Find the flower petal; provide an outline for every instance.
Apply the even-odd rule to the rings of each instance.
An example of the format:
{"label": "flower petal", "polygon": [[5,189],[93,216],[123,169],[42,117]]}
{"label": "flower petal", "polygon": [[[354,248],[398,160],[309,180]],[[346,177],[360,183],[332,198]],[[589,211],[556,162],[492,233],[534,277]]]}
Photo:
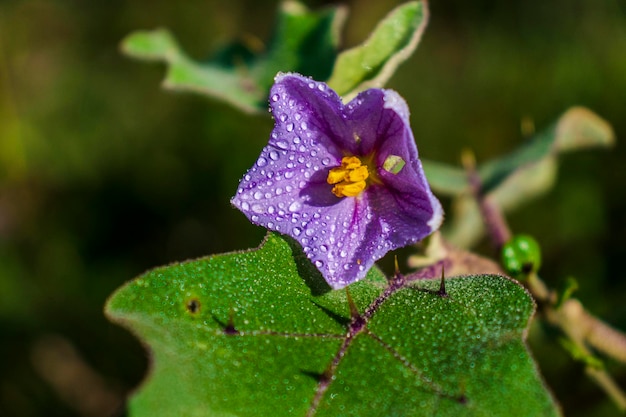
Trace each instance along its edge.
{"label": "flower petal", "polygon": [[[304,251],[333,288],[341,288],[364,277],[375,261],[391,250],[419,241],[438,227],[442,217],[441,206],[430,190],[418,158],[417,150],[408,121],[408,109],[403,99],[393,91],[376,89],[366,91],[344,106],[337,94],[326,85],[296,74],[279,74],[271,91],[270,105],[275,118],[275,125],[269,141],[255,164],[242,180],[232,203],[254,223],[293,237],[302,245]],[[336,197],[327,181],[330,169],[341,165],[342,158],[347,155],[373,159],[375,174],[365,191],[355,197]],[[384,162],[391,155],[405,163],[395,174],[384,170]]]}

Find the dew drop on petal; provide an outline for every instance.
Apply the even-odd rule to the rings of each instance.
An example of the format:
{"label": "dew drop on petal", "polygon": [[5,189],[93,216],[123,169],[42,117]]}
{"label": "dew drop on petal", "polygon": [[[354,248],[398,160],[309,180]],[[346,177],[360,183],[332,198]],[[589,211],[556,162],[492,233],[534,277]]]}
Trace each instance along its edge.
{"label": "dew drop on petal", "polygon": [[321,165],[328,166],[330,163],[330,158],[326,158],[322,159],[321,163],[323,164]]}
{"label": "dew drop on petal", "polygon": [[292,132],[294,128],[294,124],[293,123],[289,123],[288,125],[287,123],[286,129],[288,132]]}
{"label": "dew drop on petal", "polygon": [[267,162],[266,158],[262,157],[259,157],[257,161],[257,165],[260,167],[266,166]]}
{"label": "dew drop on petal", "polygon": [[254,199],[259,200],[263,197],[263,193],[259,191],[258,191],[254,193]]}
{"label": "dew drop on petal", "polygon": [[250,207],[248,203],[247,202],[243,202],[241,205],[241,207],[242,209],[248,211]]}
{"label": "dew drop on petal", "polygon": [[344,264],[343,269],[347,271],[351,268],[351,265],[349,264]]}
{"label": "dew drop on petal", "polygon": [[251,215],[251,220],[254,222],[258,222],[259,218],[257,215],[253,215],[252,217]]}
{"label": "dew drop on petal", "polygon": [[286,113],[282,113],[279,118],[281,122],[285,122],[286,121],[288,117]]}
{"label": "dew drop on petal", "polygon": [[279,156],[278,152],[274,151],[270,151],[269,155],[270,159],[274,160],[274,161],[278,160]]}
{"label": "dew drop on petal", "polygon": [[323,267],[324,263],[322,262],[324,261],[318,260],[315,261],[315,266],[319,268]]}
{"label": "dew drop on petal", "polygon": [[301,209],[301,203],[297,201],[293,201],[295,202],[292,202],[288,209],[291,212],[295,212]]}
{"label": "dew drop on petal", "polygon": [[288,145],[289,146],[287,142],[281,140],[276,142],[276,146],[284,150],[288,149]]}
{"label": "dew drop on petal", "polygon": [[292,171],[286,171],[284,175],[286,179],[290,179],[294,176],[294,172]]}
{"label": "dew drop on petal", "polygon": [[267,211],[269,214],[273,214],[275,212],[275,208],[273,206],[269,206],[267,210]]}
{"label": "dew drop on petal", "polygon": [[321,245],[320,247],[320,251],[323,252],[327,252],[328,249],[326,245]]}
{"label": "dew drop on petal", "polygon": [[307,130],[308,127],[307,123],[303,121],[301,124],[301,129],[303,130]]}
{"label": "dew drop on petal", "polygon": [[294,234],[294,235],[299,236],[301,234],[302,230],[300,228],[296,227],[292,230]]}
{"label": "dew drop on petal", "polygon": [[293,139],[294,144],[298,144],[301,143],[301,138],[297,136],[296,135]]}
{"label": "dew drop on petal", "polygon": [[314,235],[315,233],[315,231],[311,228],[310,228],[306,230],[305,234],[310,237]]}
{"label": "dew drop on petal", "polygon": [[251,207],[253,212],[260,214],[264,212],[263,207],[259,204],[253,204]]}
{"label": "dew drop on petal", "polygon": [[277,102],[279,99],[280,98],[278,94],[274,94],[273,96],[272,94],[271,100],[275,102]]}

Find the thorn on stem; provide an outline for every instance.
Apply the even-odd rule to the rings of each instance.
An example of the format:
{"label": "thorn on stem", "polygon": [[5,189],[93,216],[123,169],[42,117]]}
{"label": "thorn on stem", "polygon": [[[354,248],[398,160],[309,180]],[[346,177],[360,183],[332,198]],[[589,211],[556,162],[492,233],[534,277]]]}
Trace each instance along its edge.
{"label": "thorn on stem", "polygon": [[395,257],[394,255],[395,272],[395,274],[396,276],[400,275],[400,271],[398,259],[397,254]]}

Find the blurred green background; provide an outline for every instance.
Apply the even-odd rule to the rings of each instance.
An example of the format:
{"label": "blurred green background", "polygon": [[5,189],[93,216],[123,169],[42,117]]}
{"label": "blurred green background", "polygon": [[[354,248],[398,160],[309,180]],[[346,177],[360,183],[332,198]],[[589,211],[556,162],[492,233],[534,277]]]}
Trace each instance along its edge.
{"label": "blurred green background", "polygon": [[[242,34],[268,38],[278,2],[197,0],[181,2],[146,1],[1,0],[0,13],[0,416],[103,416],[124,414],[124,396],[141,381],[150,360],[138,342],[122,329],[107,322],[101,312],[107,296],[126,281],[152,267],[199,256],[257,246],[265,233],[228,204],[239,180],[267,140],[273,121],[267,116],[247,116],[223,104],[197,96],[170,93],[159,88],[164,66],[131,61],[118,52],[119,41],[132,30],[168,26],[191,56],[201,60],[222,43]],[[569,154],[562,161],[558,185],[546,196],[532,202],[509,218],[515,231],[534,234],[544,247],[543,278],[554,287],[571,275],[580,281],[578,296],[590,310],[617,327],[626,329],[626,275],[620,267],[626,257],[626,152],[621,140],[626,133],[626,2],[622,0],[534,0],[496,1],[432,0],[431,21],[417,53],[402,67],[388,85],[401,93],[409,103],[415,135],[422,157],[457,164],[462,147],[473,148],[480,162],[511,150],[522,141],[520,120],[532,120],[539,131],[572,105],[586,105],[608,120],[616,130],[618,145],[614,150]],[[569,360],[548,329],[531,332],[531,343],[549,385],[569,416],[611,416],[618,412],[601,391],[585,378],[582,366]],[[343,47],[357,44],[398,1],[347,0],[350,11]],[[621,387],[626,388],[626,367],[608,362]],[[329,2],[307,1],[307,5],[317,8]]]}

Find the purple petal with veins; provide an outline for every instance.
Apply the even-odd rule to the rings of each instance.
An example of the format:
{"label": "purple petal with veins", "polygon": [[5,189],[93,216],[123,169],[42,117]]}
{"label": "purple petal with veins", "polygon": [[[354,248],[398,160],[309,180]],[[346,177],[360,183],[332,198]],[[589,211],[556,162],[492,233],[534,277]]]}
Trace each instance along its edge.
{"label": "purple petal with veins", "polygon": [[[359,94],[345,106],[338,95],[325,84],[296,74],[278,74],[270,94],[270,105],[276,122],[268,143],[254,165],[242,179],[232,204],[244,213],[253,223],[292,237],[302,245],[304,251],[332,288],[338,289],[363,278],[375,262],[391,250],[418,242],[438,228],[443,218],[442,206],[433,195],[423,172],[410,126],[408,109],[404,100],[394,90],[370,89]],[[346,196],[338,197],[327,180],[330,170],[341,166],[343,158],[355,156],[368,167],[369,176],[364,190],[353,197],[347,190]],[[405,164],[396,172],[385,169],[385,163],[389,157],[397,157]]]}

